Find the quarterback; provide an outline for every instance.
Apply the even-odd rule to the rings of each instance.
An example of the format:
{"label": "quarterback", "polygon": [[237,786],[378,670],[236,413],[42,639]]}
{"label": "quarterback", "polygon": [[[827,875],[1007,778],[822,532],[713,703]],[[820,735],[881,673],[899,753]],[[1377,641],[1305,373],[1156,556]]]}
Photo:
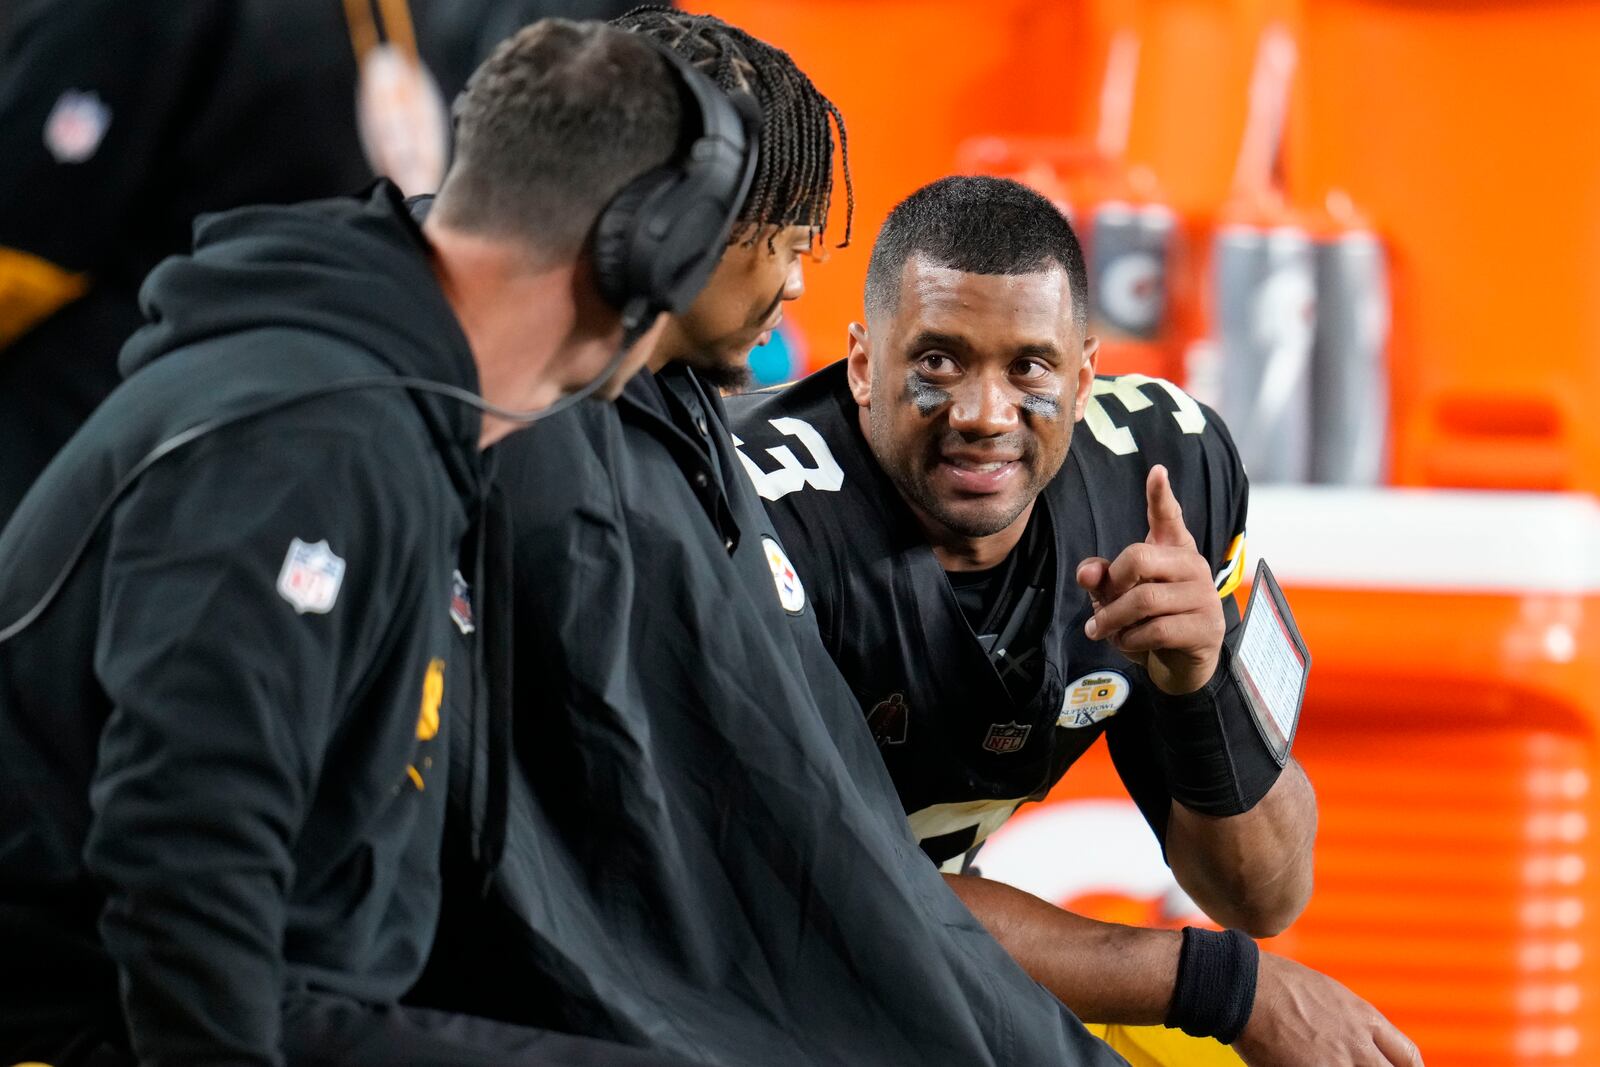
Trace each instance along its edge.
{"label": "quarterback", "polygon": [[[1330,979],[1256,948],[1251,938],[1279,933],[1300,913],[1311,891],[1316,806],[1308,780],[1292,758],[1280,762],[1260,736],[1237,685],[1232,648],[1241,619],[1231,595],[1242,572],[1248,483],[1229,435],[1215,415],[1167,381],[1095,376],[1096,341],[1086,334],[1086,280],[1081,251],[1067,221],[1043,198],[1015,183],[989,178],[947,178],[918,191],[891,212],[873,248],[866,287],[866,323],[851,326],[849,357],[784,390],[729,401],[743,459],[806,586],[829,651],[852,687],[924,852],[945,870],[951,886],[1029,971],[1087,1021],[1175,1027],[1146,1062],[1238,1062],[1222,1040],[1253,1064],[1297,1063],[1314,1040],[1334,1064],[1414,1064],[1414,1049],[1380,1014]],[[1091,922],[970,873],[972,852],[1025,801],[1039,799],[1103,733],[1123,782],[1153,831],[1179,884],[1224,930],[1154,931]],[[1150,1049],[1149,1035],[1118,1043],[1131,1060]]]}

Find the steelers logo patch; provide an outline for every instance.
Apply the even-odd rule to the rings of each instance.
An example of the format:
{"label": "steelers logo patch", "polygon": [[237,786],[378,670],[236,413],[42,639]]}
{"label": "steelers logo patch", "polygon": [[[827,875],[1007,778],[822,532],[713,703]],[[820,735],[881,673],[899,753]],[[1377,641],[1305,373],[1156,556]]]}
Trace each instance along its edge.
{"label": "steelers logo patch", "polygon": [[1057,726],[1073,729],[1089,727],[1115,714],[1126,701],[1131,691],[1130,681],[1119,672],[1107,670],[1084,675],[1067,686]]}
{"label": "steelers logo patch", "polygon": [[780,603],[786,612],[795,615],[802,614],[805,606],[805,593],[799,577],[782,549],[775,540],[769,537],[763,537],[762,542],[774,581]]}
{"label": "steelers logo patch", "polygon": [[416,736],[419,741],[429,741],[436,737],[440,728],[440,707],[444,693],[444,678],[445,660],[435,657],[430,662],[425,676]]}

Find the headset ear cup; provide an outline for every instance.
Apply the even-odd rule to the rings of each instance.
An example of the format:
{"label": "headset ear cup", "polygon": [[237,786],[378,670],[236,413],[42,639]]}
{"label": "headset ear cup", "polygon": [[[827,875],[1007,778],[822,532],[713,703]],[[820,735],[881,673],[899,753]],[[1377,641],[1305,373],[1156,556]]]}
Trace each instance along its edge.
{"label": "headset ear cup", "polygon": [[654,295],[641,291],[641,277],[634,258],[636,241],[641,223],[641,209],[663,184],[671,180],[671,173],[662,167],[636,178],[616,194],[597,219],[591,246],[597,288],[608,303],[620,311],[635,297]]}

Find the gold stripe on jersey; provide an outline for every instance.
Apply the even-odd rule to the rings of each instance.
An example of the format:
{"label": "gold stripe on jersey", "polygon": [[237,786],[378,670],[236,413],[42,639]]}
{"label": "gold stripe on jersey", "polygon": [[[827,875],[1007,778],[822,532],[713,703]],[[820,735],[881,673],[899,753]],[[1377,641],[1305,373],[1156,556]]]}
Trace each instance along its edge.
{"label": "gold stripe on jersey", "polygon": [[[908,818],[915,837],[920,842],[968,829],[973,831],[974,839],[963,852],[980,843],[1001,826],[1028,797],[987,799],[931,805],[910,814]],[[943,868],[950,873],[960,873],[961,856],[957,856]]]}
{"label": "gold stripe on jersey", "polygon": [[1246,548],[1246,535],[1242,531],[1231,542],[1222,567],[1215,576],[1215,582],[1218,592],[1219,598],[1225,598],[1233,594],[1241,583],[1245,568]]}

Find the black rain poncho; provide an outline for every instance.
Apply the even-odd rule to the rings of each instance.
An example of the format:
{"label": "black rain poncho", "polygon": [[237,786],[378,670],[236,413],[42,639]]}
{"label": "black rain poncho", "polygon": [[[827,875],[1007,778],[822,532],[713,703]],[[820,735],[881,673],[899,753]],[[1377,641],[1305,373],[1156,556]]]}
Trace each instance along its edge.
{"label": "black rain poncho", "polygon": [[[506,819],[500,820],[483,740],[473,747],[458,730],[452,783],[465,814],[447,876],[446,915],[423,997],[447,1007],[454,999],[514,1020],[615,1038],[717,1064],[1043,1065],[1122,1063],[1008,957],[943,883],[914,840],[858,707],[821,645],[809,605],[783,593],[782,549],[724,429],[722,405],[683,370],[636,379],[615,409],[589,404],[500,445],[498,482],[512,508],[515,551],[514,752]],[[486,901],[471,855],[494,855],[502,831],[505,848]],[[694,433],[697,414],[710,420],[705,436]]]}

